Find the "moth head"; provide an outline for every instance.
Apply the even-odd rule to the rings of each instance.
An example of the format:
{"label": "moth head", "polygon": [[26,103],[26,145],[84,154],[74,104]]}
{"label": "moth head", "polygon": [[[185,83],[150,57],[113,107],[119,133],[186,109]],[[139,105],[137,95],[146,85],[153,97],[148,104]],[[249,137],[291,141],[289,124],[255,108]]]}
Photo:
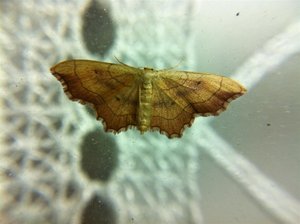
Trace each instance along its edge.
{"label": "moth head", "polygon": [[143,68],[144,72],[154,71],[154,69],[152,68],[145,67]]}

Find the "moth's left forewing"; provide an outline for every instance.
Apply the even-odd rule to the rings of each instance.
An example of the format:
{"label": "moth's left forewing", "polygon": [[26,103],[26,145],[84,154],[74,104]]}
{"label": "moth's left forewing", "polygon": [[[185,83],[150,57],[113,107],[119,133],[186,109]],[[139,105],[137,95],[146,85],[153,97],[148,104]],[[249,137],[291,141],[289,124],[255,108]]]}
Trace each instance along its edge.
{"label": "moth's left forewing", "polygon": [[51,71],[56,78],[61,82],[68,97],[72,100],[77,100],[82,103],[86,103],[92,106],[95,110],[97,114],[97,119],[102,120],[107,131],[118,132],[125,130],[129,127],[136,125],[136,110],[138,103],[138,92],[139,84],[137,80],[141,74],[141,70],[139,69],[123,65],[95,61],[83,60],[71,60],[62,62],[52,67]]}

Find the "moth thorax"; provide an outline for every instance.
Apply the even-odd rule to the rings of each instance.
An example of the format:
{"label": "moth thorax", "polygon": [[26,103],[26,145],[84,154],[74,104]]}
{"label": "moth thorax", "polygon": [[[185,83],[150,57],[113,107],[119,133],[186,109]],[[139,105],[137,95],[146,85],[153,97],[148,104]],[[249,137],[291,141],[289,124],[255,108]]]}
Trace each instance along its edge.
{"label": "moth thorax", "polygon": [[153,96],[152,89],[152,84],[151,80],[146,78],[143,82],[139,89],[139,103],[137,116],[138,124],[138,128],[140,131],[142,133],[150,129],[151,120],[152,104],[152,94]]}

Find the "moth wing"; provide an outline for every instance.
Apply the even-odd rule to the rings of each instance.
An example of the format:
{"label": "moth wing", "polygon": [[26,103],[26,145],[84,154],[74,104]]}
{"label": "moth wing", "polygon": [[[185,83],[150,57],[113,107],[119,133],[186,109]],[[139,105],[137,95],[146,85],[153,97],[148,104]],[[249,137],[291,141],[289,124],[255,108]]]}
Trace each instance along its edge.
{"label": "moth wing", "polygon": [[65,93],[71,100],[75,100],[85,104],[85,103],[90,104],[95,108],[97,115],[97,119],[102,119],[106,130],[116,132],[128,129],[128,127],[136,125],[136,110],[138,103],[139,76],[142,71],[139,69],[124,65],[114,64],[95,61],[83,60],[68,60],[60,63],[52,67],[51,70],[52,74],[62,83]]}
{"label": "moth wing", "polygon": [[240,84],[230,78],[206,73],[183,72],[179,71],[163,70],[158,72],[157,77],[153,84],[154,88],[153,95],[154,97],[151,124],[152,128],[157,128],[169,137],[177,137],[181,136],[183,131],[186,126],[190,126],[197,115],[203,116],[218,115],[227,108],[229,102],[245,93],[246,89]]}

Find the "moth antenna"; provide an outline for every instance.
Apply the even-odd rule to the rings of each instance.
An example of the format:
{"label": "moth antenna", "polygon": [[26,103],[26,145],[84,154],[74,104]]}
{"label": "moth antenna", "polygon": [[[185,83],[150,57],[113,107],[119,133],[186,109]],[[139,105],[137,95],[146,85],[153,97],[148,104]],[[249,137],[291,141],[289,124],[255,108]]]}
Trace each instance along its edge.
{"label": "moth antenna", "polygon": [[169,68],[163,69],[162,71],[174,70],[176,68],[181,64],[183,64],[181,63],[185,60],[182,58],[181,58],[176,65]]}
{"label": "moth antenna", "polygon": [[118,63],[119,63],[125,66],[130,67],[132,67],[122,62],[115,56],[114,57]]}

